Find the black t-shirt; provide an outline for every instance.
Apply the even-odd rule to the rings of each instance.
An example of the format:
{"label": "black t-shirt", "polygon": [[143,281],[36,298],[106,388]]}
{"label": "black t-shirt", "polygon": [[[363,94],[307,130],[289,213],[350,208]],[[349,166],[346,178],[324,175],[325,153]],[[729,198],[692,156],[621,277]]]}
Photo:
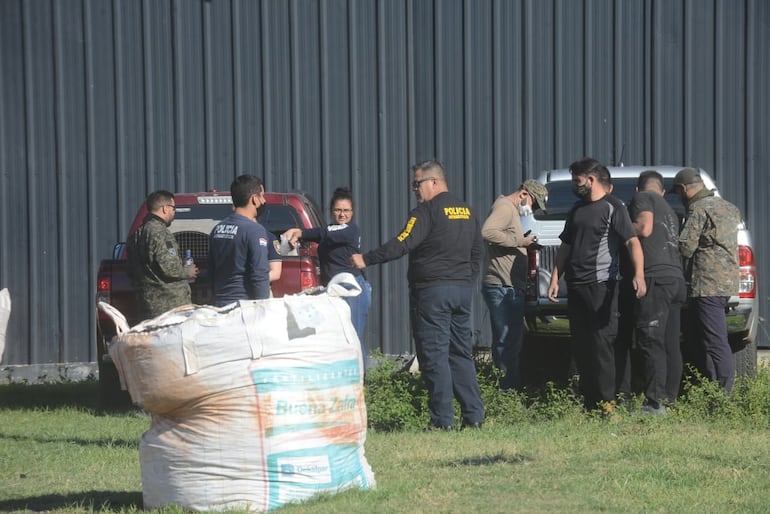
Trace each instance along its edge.
{"label": "black t-shirt", "polygon": [[640,238],[644,256],[644,272],[646,277],[683,277],[681,258],[678,247],[679,221],[676,214],[670,206],[661,195],[654,192],[643,191],[635,194],[629,206],[630,219],[635,220],[641,212],[651,212],[653,216],[653,229],[649,237]]}
{"label": "black t-shirt", "polygon": [[567,282],[573,284],[587,284],[619,279],[619,258],[620,250],[628,240],[636,236],[625,204],[614,196],[607,194],[601,199],[594,201],[579,200],[572,208],[568,215],[563,232],[559,237],[565,243],[572,246],[565,272]]}

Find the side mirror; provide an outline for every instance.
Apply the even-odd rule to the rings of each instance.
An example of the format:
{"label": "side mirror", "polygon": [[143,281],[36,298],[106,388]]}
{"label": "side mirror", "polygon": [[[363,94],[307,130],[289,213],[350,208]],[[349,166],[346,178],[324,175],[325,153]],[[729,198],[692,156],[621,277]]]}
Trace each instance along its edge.
{"label": "side mirror", "polygon": [[126,243],[124,242],[120,242],[115,245],[113,249],[113,257],[112,255],[113,260],[117,260],[121,259],[123,253],[125,248]]}

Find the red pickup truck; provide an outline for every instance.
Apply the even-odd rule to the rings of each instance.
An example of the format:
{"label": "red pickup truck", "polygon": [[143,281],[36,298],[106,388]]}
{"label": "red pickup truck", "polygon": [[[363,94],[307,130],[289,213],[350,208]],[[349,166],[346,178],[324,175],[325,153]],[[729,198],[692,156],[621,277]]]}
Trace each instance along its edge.
{"label": "red pickup truck", "polygon": [[[232,212],[232,201],[229,193],[212,191],[199,193],[175,193],[176,214],[170,228],[178,243],[182,256],[188,248],[201,273],[191,285],[192,304],[211,304],[212,293],[207,272],[207,264],[209,233],[219,220]],[[260,223],[277,236],[292,227],[311,228],[321,226],[324,222],[321,211],[310,197],[302,193],[265,193],[266,203],[260,215]],[[125,243],[118,243],[114,249],[112,259],[101,261],[97,277],[96,302],[103,301],[114,306],[125,315],[130,326],[140,322],[137,313],[135,292],[127,272]],[[114,325],[107,315],[97,309],[96,336],[99,376],[100,406],[104,408],[124,407],[131,404],[127,393],[121,390],[116,368],[109,358],[106,346],[116,332]],[[270,284],[274,297],[281,297],[319,286],[320,270],[317,257],[317,244],[307,243],[300,246],[297,256],[283,256],[281,279]],[[146,206],[143,202],[131,226],[129,234],[139,227],[147,212]]]}

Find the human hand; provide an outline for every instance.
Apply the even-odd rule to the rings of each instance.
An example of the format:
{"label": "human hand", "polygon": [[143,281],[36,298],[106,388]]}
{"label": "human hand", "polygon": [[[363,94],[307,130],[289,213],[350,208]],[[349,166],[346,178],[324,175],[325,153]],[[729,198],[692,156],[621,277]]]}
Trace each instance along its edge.
{"label": "human hand", "polygon": [[550,282],[548,290],[547,294],[550,302],[559,303],[558,297],[559,287],[558,280]]}
{"label": "human hand", "polygon": [[645,296],[647,292],[646,283],[643,277],[634,276],[633,281],[632,279],[633,286],[636,292],[636,299],[641,298]]}
{"label": "human hand", "polygon": [[295,248],[299,245],[299,241],[302,234],[302,230],[298,228],[292,228],[283,233],[281,237],[286,241],[294,248]]}
{"label": "human hand", "polygon": [[352,266],[358,269],[362,269],[366,268],[366,265],[363,258],[362,254],[353,254],[350,259],[350,262]]}
{"label": "human hand", "polygon": [[199,268],[194,263],[192,266],[188,266],[184,268],[187,272],[188,278],[190,279],[196,279],[199,273]]}

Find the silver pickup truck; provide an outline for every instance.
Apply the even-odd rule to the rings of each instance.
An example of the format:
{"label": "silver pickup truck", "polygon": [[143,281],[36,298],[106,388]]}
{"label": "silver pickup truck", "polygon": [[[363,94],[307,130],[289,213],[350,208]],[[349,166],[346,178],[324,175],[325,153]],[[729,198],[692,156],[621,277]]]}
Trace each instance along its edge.
{"label": "silver pickup truck", "polygon": [[[559,290],[561,295],[557,303],[549,301],[547,295],[554,260],[560,243],[559,236],[562,232],[567,214],[577,199],[572,192],[571,175],[567,168],[542,172],[538,178],[548,189],[547,213],[536,211],[532,231],[538,236],[539,250],[529,250],[529,282],[526,312],[525,337],[526,344],[537,353],[546,353],[541,359],[555,358],[557,353],[564,354],[564,346],[569,337],[569,324],[567,318],[567,287],[561,280]],[[740,294],[729,299],[727,315],[729,338],[736,362],[736,370],[739,375],[755,373],[757,354],[756,339],[758,318],[756,268],[750,233],[742,220],[738,234],[740,277]],[[664,197],[682,220],[686,211],[679,197],[671,193],[673,178],[682,167],[677,166],[609,167],[613,185],[613,195],[628,204],[633,196],[638,176],[643,170],[654,169],[663,175],[667,193]],[[699,170],[706,188],[716,190],[715,182],[705,170]]]}

